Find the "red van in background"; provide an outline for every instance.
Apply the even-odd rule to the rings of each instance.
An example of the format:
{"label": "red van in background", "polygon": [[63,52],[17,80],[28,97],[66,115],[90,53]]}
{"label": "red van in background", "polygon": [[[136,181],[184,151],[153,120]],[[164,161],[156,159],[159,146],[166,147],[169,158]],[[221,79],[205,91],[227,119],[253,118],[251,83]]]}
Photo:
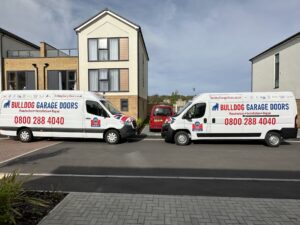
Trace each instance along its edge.
{"label": "red van in background", "polygon": [[172,106],[164,105],[154,105],[152,108],[150,116],[149,127],[150,127],[150,131],[153,130],[161,130],[163,124],[167,118],[167,117],[175,115],[174,114],[173,108]]}

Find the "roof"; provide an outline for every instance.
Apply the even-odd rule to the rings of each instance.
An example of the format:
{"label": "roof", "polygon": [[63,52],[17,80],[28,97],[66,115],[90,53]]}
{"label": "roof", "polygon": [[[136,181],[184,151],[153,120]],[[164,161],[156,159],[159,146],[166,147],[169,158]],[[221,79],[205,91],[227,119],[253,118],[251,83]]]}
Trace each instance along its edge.
{"label": "roof", "polygon": [[104,16],[108,14],[112,16],[122,22],[126,24],[136,30],[141,34],[142,42],[144,46],[148,60],[149,60],[149,56],[147,50],[143,36],[141,28],[138,24],[134,23],[131,21],[121,16],[107,8],[106,8],[87,20],[76,27],[73,29],[77,32],[79,32],[91,24]]}
{"label": "roof", "polygon": [[300,36],[300,32],[299,32],[295,34],[282,41],[275,45],[271,47],[257,55],[250,59],[249,60],[249,61],[253,61],[256,58],[270,51],[271,50],[272,50],[283,44],[284,44],[289,41],[297,37],[298,36]]}
{"label": "roof", "polygon": [[0,33],[1,33],[12,38],[17,40],[32,47],[36,49],[39,49],[39,46],[36,45],[16,35],[2,28],[0,28]]}

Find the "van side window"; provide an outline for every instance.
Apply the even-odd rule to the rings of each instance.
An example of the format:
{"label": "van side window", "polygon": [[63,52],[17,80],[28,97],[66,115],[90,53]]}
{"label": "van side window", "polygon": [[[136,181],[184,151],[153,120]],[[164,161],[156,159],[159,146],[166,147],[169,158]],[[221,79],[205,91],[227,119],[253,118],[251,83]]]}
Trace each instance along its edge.
{"label": "van side window", "polygon": [[192,119],[195,118],[199,118],[203,117],[205,113],[206,105],[205,103],[198,103],[194,105],[188,110],[188,112],[187,113],[188,117]]}
{"label": "van side window", "polygon": [[107,115],[106,111],[104,110],[98,102],[92,101],[86,101],[86,107],[87,113],[99,116],[106,117]]}

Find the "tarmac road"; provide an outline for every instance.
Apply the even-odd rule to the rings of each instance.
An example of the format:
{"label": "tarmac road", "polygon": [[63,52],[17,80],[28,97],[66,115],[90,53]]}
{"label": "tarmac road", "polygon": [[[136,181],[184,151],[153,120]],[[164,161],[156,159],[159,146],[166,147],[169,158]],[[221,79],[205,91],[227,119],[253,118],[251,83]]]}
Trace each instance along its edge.
{"label": "tarmac road", "polygon": [[89,140],[65,140],[61,143],[48,147],[13,160],[0,165],[0,173],[10,172],[18,169],[24,177],[33,174],[26,184],[26,188],[37,190],[56,190],[82,192],[120,193],[178,195],[224,196],[231,197],[281,198],[300,199],[300,142],[296,141],[284,144],[278,148],[269,148],[258,142],[199,142],[183,147],[166,143],[161,140],[145,140],[132,141],[117,145],[109,145],[101,141]]}

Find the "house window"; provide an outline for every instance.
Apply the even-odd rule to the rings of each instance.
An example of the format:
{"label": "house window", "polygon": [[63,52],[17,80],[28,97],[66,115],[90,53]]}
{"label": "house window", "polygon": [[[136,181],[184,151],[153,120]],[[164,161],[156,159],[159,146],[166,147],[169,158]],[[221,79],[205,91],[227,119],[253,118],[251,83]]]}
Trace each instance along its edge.
{"label": "house window", "polygon": [[113,61],[124,60],[128,60],[128,38],[95,38],[91,39],[88,39],[88,57],[89,61]]}
{"label": "house window", "polygon": [[76,72],[74,71],[47,71],[47,89],[50,90],[73,90],[75,89],[76,79]]}
{"label": "house window", "polygon": [[278,53],[276,54],[275,55],[275,88],[279,88],[279,53]]}
{"label": "house window", "polygon": [[128,69],[92,69],[90,70],[89,71],[89,91],[102,92],[111,92],[128,91]]}
{"label": "house window", "polygon": [[121,108],[120,106],[121,110],[121,111],[126,112],[128,112],[128,99],[122,99],[120,100]]}
{"label": "house window", "polygon": [[34,90],[36,89],[35,80],[35,72],[33,71],[11,71],[7,73],[7,89],[10,90]]}

